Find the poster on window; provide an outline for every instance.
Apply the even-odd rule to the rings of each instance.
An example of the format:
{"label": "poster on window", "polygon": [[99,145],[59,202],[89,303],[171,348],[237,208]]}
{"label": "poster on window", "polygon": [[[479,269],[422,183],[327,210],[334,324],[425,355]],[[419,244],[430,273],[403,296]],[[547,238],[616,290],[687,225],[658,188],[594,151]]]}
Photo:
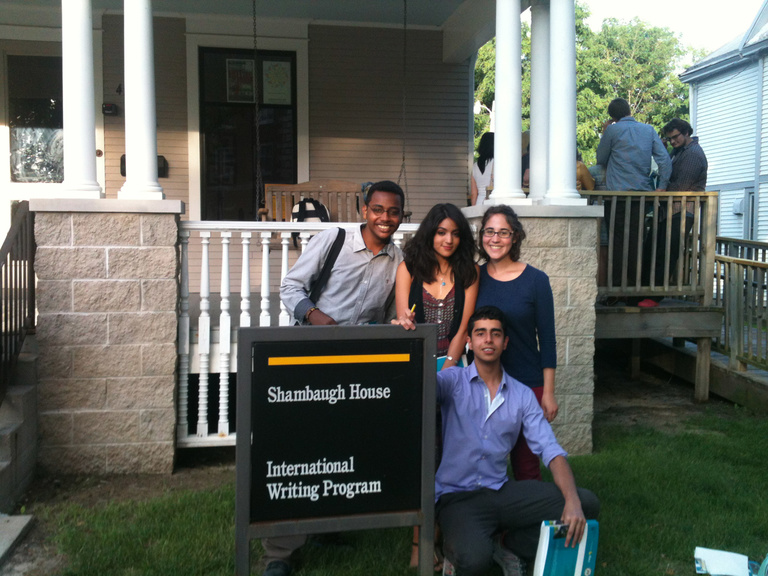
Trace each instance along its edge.
{"label": "poster on window", "polygon": [[227,101],[231,103],[255,103],[255,70],[254,61],[249,59],[226,59],[227,89]]}
{"label": "poster on window", "polygon": [[265,105],[291,105],[292,86],[291,85],[291,63],[284,61],[275,61],[265,60],[263,64],[263,101]]}

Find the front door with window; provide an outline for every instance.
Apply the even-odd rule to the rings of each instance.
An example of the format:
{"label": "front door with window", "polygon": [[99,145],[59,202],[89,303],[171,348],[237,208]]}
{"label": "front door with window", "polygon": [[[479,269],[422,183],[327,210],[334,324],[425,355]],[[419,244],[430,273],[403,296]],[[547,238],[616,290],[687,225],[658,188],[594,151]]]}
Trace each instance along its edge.
{"label": "front door with window", "polygon": [[[201,191],[201,217],[205,220],[256,220],[258,209],[263,202],[263,190],[257,186],[257,149],[259,153],[262,183],[296,183],[297,173],[296,67],[295,52],[259,51],[256,61],[252,50],[200,48],[200,63]],[[255,119],[258,112],[258,124]]]}

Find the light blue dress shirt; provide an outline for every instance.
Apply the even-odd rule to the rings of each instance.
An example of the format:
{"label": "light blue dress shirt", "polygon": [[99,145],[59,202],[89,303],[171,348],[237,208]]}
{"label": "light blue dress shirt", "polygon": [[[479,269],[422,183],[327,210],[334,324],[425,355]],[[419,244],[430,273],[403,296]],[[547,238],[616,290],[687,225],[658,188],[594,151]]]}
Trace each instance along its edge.
{"label": "light blue dress shirt", "polygon": [[437,373],[437,401],[442,410],[443,434],[443,455],[435,481],[436,499],[447,493],[472,491],[483,488],[500,489],[507,481],[507,456],[516,443],[519,435],[523,433],[532,452],[540,456],[547,467],[556,456],[568,456],[555,437],[532,390],[503,372],[503,380],[492,402],[486,383],[479,377],[474,362],[467,368],[450,368]]}
{"label": "light blue dress shirt", "polygon": [[606,127],[597,149],[596,163],[606,167],[606,190],[611,191],[648,191],[653,190],[650,177],[652,157],[658,166],[659,179],[657,187],[665,190],[670,178],[672,167],[669,155],[654,128],[647,124],[641,123],[628,115],[617,122]]}
{"label": "light blue dress shirt", "polygon": [[338,233],[338,228],[324,230],[313,237],[307,245],[296,263],[283,280],[280,289],[281,300],[297,320],[302,321],[310,308],[316,306],[340,325],[356,325],[387,322],[394,317],[394,287],[397,268],[402,259],[402,251],[390,241],[376,256],[366,246],[359,225],[353,230],[347,230],[344,242],[324,289],[314,304],[308,297],[313,283],[319,276],[328,253]]}

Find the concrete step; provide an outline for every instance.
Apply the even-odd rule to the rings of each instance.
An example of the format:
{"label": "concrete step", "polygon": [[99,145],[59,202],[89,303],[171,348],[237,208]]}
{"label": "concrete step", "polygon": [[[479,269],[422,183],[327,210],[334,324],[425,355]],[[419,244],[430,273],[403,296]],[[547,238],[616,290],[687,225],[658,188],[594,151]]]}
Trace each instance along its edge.
{"label": "concrete step", "polygon": [[[0,463],[5,463],[9,462],[15,457],[16,451],[16,440],[18,436],[18,433],[22,425],[21,422],[14,421],[10,422],[5,422],[0,419]],[[2,486],[2,482],[0,480],[0,486]]]}
{"label": "concrete step", "polygon": [[30,484],[33,478],[38,450],[37,369],[37,351],[34,337],[27,337],[4,401],[0,407],[0,512],[8,513],[14,509],[16,503]]}
{"label": "concrete step", "polygon": [[20,542],[32,526],[33,517],[29,515],[7,516],[0,514],[0,567],[6,558],[11,552],[16,544]]}
{"label": "concrete step", "polygon": [[37,453],[37,433],[36,418],[22,422],[0,424],[0,513],[10,513],[31,483],[34,475]]}
{"label": "concrete step", "polygon": [[22,349],[19,355],[10,386],[37,385],[38,377],[37,363],[39,352],[37,342],[34,335],[28,335],[25,339]]}

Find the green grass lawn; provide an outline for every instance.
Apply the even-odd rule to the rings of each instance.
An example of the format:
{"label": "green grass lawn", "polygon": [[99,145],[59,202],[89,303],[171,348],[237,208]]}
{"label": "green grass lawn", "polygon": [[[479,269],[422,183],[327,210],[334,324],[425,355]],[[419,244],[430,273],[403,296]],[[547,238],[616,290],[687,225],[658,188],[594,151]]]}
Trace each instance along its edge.
{"label": "green grass lawn", "polygon": [[[687,421],[682,432],[666,433],[642,427],[596,427],[593,455],[570,458],[579,485],[596,491],[602,502],[597,575],[602,576],[687,575],[694,573],[693,552],[696,545],[746,554],[759,561],[768,553],[768,466],[768,420],[735,407],[730,416],[701,415]],[[91,508],[62,503],[36,511],[55,528],[56,542],[71,562],[64,576],[169,576],[180,575],[231,576],[234,572],[234,485],[203,493],[177,492],[143,502],[122,502]],[[351,547],[305,547],[299,576],[414,575],[415,571],[407,568],[411,535],[410,528],[349,533],[345,535]],[[259,543],[253,542],[254,558],[259,554]],[[501,575],[496,567],[490,574]]]}

